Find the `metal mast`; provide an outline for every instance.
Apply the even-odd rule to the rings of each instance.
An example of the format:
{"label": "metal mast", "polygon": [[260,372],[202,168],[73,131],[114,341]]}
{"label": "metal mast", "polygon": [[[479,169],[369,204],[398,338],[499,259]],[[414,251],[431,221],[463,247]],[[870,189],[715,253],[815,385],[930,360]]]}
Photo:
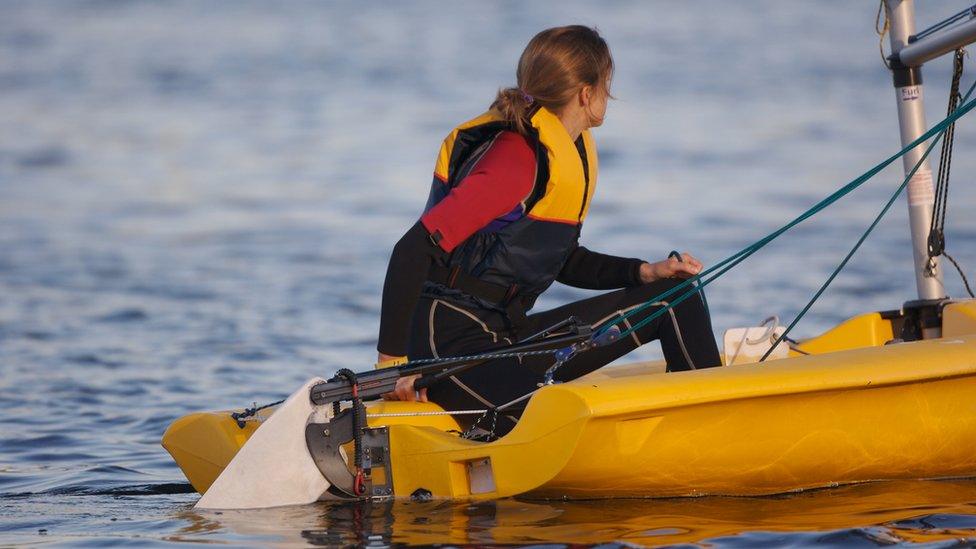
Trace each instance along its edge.
{"label": "metal mast", "polygon": [[[915,34],[915,13],[913,0],[887,0],[886,5],[890,26],[891,66],[896,97],[902,147],[911,143],[927,130],[924,110],[921,65],[906,67],[899,59],[898,53],[909,44],[909,37]],[[914,265],[918,297],[923,300],[940,299],[946,297],[938,258],[928,258],[927,242],[934,202],[934,193],[931,168],[927,158],[909,182],[907,194],[914,258]],[[902,157],[904,170],[906,176],[924,153],[925,145],[921,144]]]}

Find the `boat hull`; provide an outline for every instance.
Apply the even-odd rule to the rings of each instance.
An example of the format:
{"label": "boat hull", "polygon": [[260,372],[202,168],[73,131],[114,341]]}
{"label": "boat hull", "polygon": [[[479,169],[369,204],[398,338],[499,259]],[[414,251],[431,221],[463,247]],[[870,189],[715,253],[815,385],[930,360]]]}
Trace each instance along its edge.
{"label": "boat hull", "polygon": [[[544,387],[533,396],[517,427],[505,437],[487,444],[457,438],[457,425],[449,416],[373,417],[370,425],[389,425],[394,493],[406,497],[423,488],[435,497],[484,499],[520,495],[544,498],[641,497],[716,495],[761,495],[874,480],[961,477],[976,476],[976,335],[962,335],[975,332],[976,306],[971,302],[947,309],[946,320],[955,318],[942,339],[865,347],[763,363],[665,374],[660,365],[637,364],[606,368],[573,382]],[[219,454],[226,457],[244,437],[226,438],[228,413],[181,418],[183,434],[167,432],[164,442],[198,490],[205,491],[217,458],[206,474],[189,471],[173,448],[190,453],[180,439],[209,440],[209,447],[226,446]],[[381,402],[370,405],[370,414],[437,409],[432,404]],[[871,325],[874,340],[890,339],[890,333]]]}
{"label": "boat hull", "polygon": [[[650,391],[686,395],[690,402],[699,390],[703,402],[669,403],[654,410],[621,411],[615,406],[605,411],[594,405],[594,414],[581,431],[579,444],[558,474],[531,492],[540,497],[681,496],[709,494],[760,495],[870,480],[976,476],[976,459],[971,452],[976,439],[976,342],[970,339],[951,354],[939,353],[948,361],[954,362],[916,376],[898,369],[914,370],[933,345],[921,345],[906,357],[905,350],[881,349],[859,354],[857,363],[838,365],[835,357],[809,357],[778,366],[776,372],[741,371],[703,381],[691,375],[669,387],[659,383]],[[812,386],[795,378],[816,375],[819,383]],[[717,399],[704,396],[723,392]]]}
{"label": "boat hull", "polygon": [[[642,374],[629,367],[538,391],[515,430],[492,444],[470,443],[431,429],[402,425],[390,427],[396,493],[409,494],[420,487],[442,497],[497,497],[519,494],[547,498],[628,497],[632,496],[759,495],[870,480],[976,476],[976,456],[971,452],[976,435],[976,339],[972,336],[776,361],[768,364],[665,374]],[[477,489],[493,483],[495,490]]]}

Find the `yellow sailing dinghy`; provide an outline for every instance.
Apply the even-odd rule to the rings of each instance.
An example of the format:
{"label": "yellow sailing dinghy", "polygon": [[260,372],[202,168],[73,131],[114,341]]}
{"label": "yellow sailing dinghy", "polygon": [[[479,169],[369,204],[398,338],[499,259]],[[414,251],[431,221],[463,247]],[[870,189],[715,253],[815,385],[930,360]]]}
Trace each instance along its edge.
{"label": "yellow sailing dinghy", "polygon": [[[482,356],[423,362],[357,374],[345,370],[331,380],[313,379],[277,407],[260,410],[195,413],[176,420],[164,434],[163,444],[202,496],[198,508],[246,508],[308,503],[325,498],[411,497],[496,498],[519,495],[543,498],[645,497],[716,494],[759,495],[873,480],[976,476],[976,300],[946,299],[936,261],[926,252],[927,224],[932,215],[931,176],[921,145],[976,105],[971,102],[925,134],[918,74],[920,63],[976,39],[976,19],[909,43],[914,24],[911,0],[888,1],[892,30],[893,64],[904,148],[900,154],[905,161],[920,300],[907,303],[899,310],[856,316],[820,336],[791,345],[788,356],[766,362],[729,360],[729,342],[725,367],[665,374],[663,364],[645,363],[605,368],[572,382],[544,385],[532,394],[514,430],[496,440],[478,441],[459,435],[462,425],[435,404],[371,400],[390,390],[401,375],[423,373],[427,381],[486,362]],[[558,361],[621,336],[616,328],[593,331],[569,322],[505,350],[510,353],[552,352]]]}
{"label": "yellow sailing dinghy", "polygon": [[[514,430],[495,442],[476,442],[458,437],[459,424],[433,404],[377,401],[366,406],[369,428],[383,437],[373,448],[371,489],[375,495],[493,498],[517,495],[571,498],[721,494],[767,494],[867,480],[976,476],[976,456],[972,451],[976,435],[976,300],[944,305],[941,338],[885,345],[904,316],[896,313],[862,315],[800,346],[811,355],[753,364],[664,374],[662,364],[638,364],[606,368],[575,381],[544,387],[533,396]],[[241,428],[228,411],[192,414],[175,421],[162,440],[198,492],[205,493],[264,420],[260,416],[244,421]],[[270,473],[258,470],[244,472],[253,478],[233,480],[246,490]],[[334,480],[347,486],[354,475],[343,459]],[[285,449],[274,448],[272,461],[290,459]],[[329,492],[325,485],[321,493],[295,503],[308,503]],[[292,464],[280,461],[273,466],[288,469]],[[214,507],[237,507],[223,500]],[[291,397],[308,399],[308,391]]]}

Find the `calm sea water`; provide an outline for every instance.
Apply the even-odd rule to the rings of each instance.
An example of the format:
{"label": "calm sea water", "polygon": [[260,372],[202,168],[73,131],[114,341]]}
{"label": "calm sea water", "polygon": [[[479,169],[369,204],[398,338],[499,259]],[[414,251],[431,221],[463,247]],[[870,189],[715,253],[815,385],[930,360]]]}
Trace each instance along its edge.
{"label": "calm sea water", "polygon": [[[898,149],[894,97],[874,33],[875,2],[499,2],[403,3],[7,1],[0,11],[0,544],[133,545],[210,542],[238,545],[365,543],[708,543],[715,546],[930,543],[950,545],[976,539],[976,483],[968,481],[871,484],[778,497],[594,502],[393,503],[362,506],[321,506],[243,513],[197,513],[190,509],[196,497],[158,442],[168,422],[189,411],[239,406],[278,398],[310,376],[372,365],[384,267],[393,243],[415,219],[425,200],[437,145],[455,123],[482,112],[498,87],[513,83],[516,58],[531,35],[547,26],[577,22],[598,26],[613,47],[618,67],[609,117],[597,134],[602,156],[600,188],[582,240],[604,252],[656,259],[677,247],[714,263],[766,233]],[[840,204],[794,231],[715,284],[708,294],[717,329],[753,324],[772,313],[789,320],[836,264],[900,181],[898,165]],[[856,313],[897,307],[914,294],[904,203],[899,204],[797,330],[810,336]],[[976,265],[976,154],[976,121],[964,119],[957,130],[947,247],[973,276]],[[929,122],[944,113],[950,64],[940,59],[925,68]],[[966,6],[967,2],[919,2],[921,27]],[[538,305],[545,308],[588,293],[555,286]],[[950,295],[962,295],[958,275],[946,274]],[[653,344],[631,358],[658,357]]]}

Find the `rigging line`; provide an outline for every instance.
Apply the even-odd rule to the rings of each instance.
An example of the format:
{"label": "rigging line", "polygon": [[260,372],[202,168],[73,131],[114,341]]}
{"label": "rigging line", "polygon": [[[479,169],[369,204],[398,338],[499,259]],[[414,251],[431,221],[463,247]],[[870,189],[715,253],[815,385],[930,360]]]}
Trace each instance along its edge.
{"label": "rigging line", "polygon": [[[722,267],[717,273],[713,274],[707,279],[698,278],[698,286],[675,299],[670,300],[669,305],[663,307],[646,318],[629,327],[621,333],[619,337],[624,337],[646,325],[665,313],[669,309],[679,304],[695,293],[702,291],[704,287],[720,277],[776,238],[794,226],[804,221],[822,209],[816,211],[812,208],[795,219],[789,224],[717,264],[711,269],[696,276],[701,277],[712,272],[717,268]],[[649,308],[654,302],[647,302],[619,319],[611,319],[611,325],[626,319],[634,313]],[[663,293],[660,297],[668,297],[678,290],[688,286],[690,284],[683,283]]]}
{"label": "rigging line", "polygon": [[367,418],[380,418],[403,417],[422,417],[433,416],[456,415],[468,415],[483,414],[488,410],[484,409],[474,409],[470,410],[455,410],[433,411],[396,412],[371,413],[367,413]]}
{"label": "rigging line", "polygon": [[[806,211],[791,222],[763,239],[732,256],[729,258],[736,257],[733,261],[708,279],[699,282],[698,286],[675,299],[671,300],[668,306],[663,307],[621,333],[619,337],[621,338],[651,322],[658,317],[664,314],[666,310],[679,304],[695,293],[702,290],[706,286],[739,264],[764,246],[787,230],[830,205],[833,202],[825,203],[826,199],[817,204],[822,205],[818,210],[817,206]],[[862,180],[859,185],[877,173],[881,169],[882,163],[854,181]],[[903,148],[899,154],[894,156],[889,159],[891,161],[917,146],[917,142],[921,141],[921,137],[907,146]],[[934,129],[939,128],[938,135],[941,136],[948,124],[945,123],[953,117],[949,117],[932,128]],[[966,104],[966,108],[972,109],[976,104],[976,99],[973,102]],[[929,147],[925,154],[927,156],[936,142],[936,139]],[[671,293],[681,287],[680,285],[661,295]],[[914,174],[921,162],[920,160],[911,173]],[[972,92],[974,88],[970,88],[966,95],[967,99]],[[921,136],[924,137],[932,132],[932,129]],[[635,308],[629,315],[641,309]],[[830,196],[836,195],[842,191],[837,191]],[[907,185],[908,177],[902,185]],[[959,115],[956,111],[952,116]],[[852,191],[856,186],[852,188],[846,192]],[[837,199],[844,195],[842,193]],[[728,260],[721,262],[725,264]],[[976,87],[976,82],[974,82],[974,87]],[[784,334],[788,334],[789,329]],[[694,279],[687,279],[690,281]],[[704,274],[697,276],[703,276]]]}
{"label": "rigging line", "polygon": [[[913,167],[876,217],[845,257],[814,295],[797,315],[783,333],[764,354],[759,362],[763,362],[798,323],[843,269],[882,219],[905,188],[939,141],[948,135],[949,127],[948,127],[930,143],[923,154]],[[973,92],[976,87],[976,80],[963,98],[964,102]]]}
{"label": "rigging line", "polygon": [[[640,321],[635,323],[620,333],[617,337],[622,338],[627,336],[658,318],[696,293],[701,292],[703,288],[736,266],[761,248],[763,246],[759,246],[736,258],[733,262],[716,273],[707,279],[698,279],[698,285],[680,296],[667,302],[667,304]],[[639,310],[645,310],[651,306],[654,306],[656,302],[647,302],[639,308],[635,308],[632,312],[636,312]],[[677,290],[688,285],[681,284],[661,295],[672,294]],[[615,324],[625,319],[611,319],[610,323]],[[629,313],[625,316],[631,316]]]}
{"label": "rigging line", "polygon": [[897,153],[827,197],[784,226],[756,242],[743,249],[699,274],[686,280],[677,286],[652,298],[641,306],[634,309],[622,318],[609,320],[600,330],[605,331],[611,326],[624,319],[648,308],[652,302],[667,298],[726,265],[731,261],[732,265],[719,271],[718,275],[723,274],[760,248],[764,246],[788,230],[822,210],[861,185],[901,156],[923,143],[937,133],[941,132],[949,122],[956,120],[964,114],[976,107],[976,100],[963,106],[955,113],[945,119]]}
{"label": "rigging line", "polygon": [[[878,12],[876,16],[875,29],[879,37],[879,50],[882,61],[886,68],[890,70],[891,68],[890,63],[884,51],[884,39],[890,28],[890,20],[888,17],[886,0],[880,0]],[[883,19],[883,27],[881,23]]]}
{"label": "rigging line", "polygon": [[527,356],[543,356],[557,353],[561,349],[546,349],[544,350],[509,352],[487,353],[463,356],[444,357],[427,359],[419,359],[406,362],[400,365],[400,367],[412,366],[426,364],[436,364],[444,362],[449,362],[473,360],[489,360],[505,358],[519,358]]}
{"label": "rigging line", "polygon": [[954,258],[946,252],[944,250],[942,255],[943,255],[954,265],[963,281],[965,288],[967,292],[971,298],[976,298],[967,278],[963,270]]}
{"label": "rigging line", "polygon": [[[935,189],[935,195],[929,231],[927,238],[927,250],[929,258],[927,269],[931,272],[937,267],[934,258],[940,256],[945,250],[945,238],[944,227],[948,202],[949,182],[953,149],[955,123],[947,128],[940,152],[940,159]],[[953,69],[947,110],[947,114],[951,114],[957,107],[960,101],[959,86],[963,71],[964,49],[960,48],[955,51],[953,62]]]}
{"label": "rigging line", "polygon": [[[934,205],[934,211],[930,230],[940,229],[940,224],[944,224],[945,209],[947,202],[948,182],[951,165],[952,148],[955,124],[951,124],[947,129],[940,154],[940,160]],[[962,74],[964,50],[959,48],[955,53],[953,64],[953,74],[950,88],[949,101],[946,114],[951,114],[956,108],[960,100],[959,85]]]}
{"label": "rigging line", "polygon": [[283,403],[286,399],[282,399],[271,403],[260,406],[257,406],[256,402],[252,408],[246,408],[240,412],[235,412],[230,415],[237,423],[240,428],[244,428],[246,419],[251,417],[256,416],[257,412]]}
{"label": "rigging line", "polygon": [[[960,106],[957,110],[910,143],[906,145],[899,151],[831,194],[777,230],[705,270],[701,273],[685,280],[678,285],[650,299],[621,317],[610,319],[597,329],[596,336],[604,333],[611,327],[624,320],[649,308],[653,302],[664,300],[698,281],[700,285],[677,299],[669,300],[672,307],[680,303],[690,295],[702,289],[713,280],[737,265],[757,251],[795,226],[816,214],[859,187],[871,178],[903,155],[924,143],[935,135],[941,133],[950,124],[976,108],[976,99]],[[640,322],[622,332],[620,337],[624,337],[665,312],[661,309]],[[705,276],[717,272],[711,279],[703,280]]]}
{"label": "rigging line", "polygon": [[[700,292],[709,284],[720,277],[759,250],[768,242],[760,246],[749,249],[747,253],[742,254],[729,264],[707,279],[699,279],[697,287],[692,287],[692,289],[678,297],[669,301],[667,305],[663,306],[659,309],[644,319],[635,323],[622,332],[618,337],[623,338],[653,321],[688,298],[696,293]],[[653,305],[653,303],[645,303],[640,310],[635,308],[632,312],[645,309]],[[664,293],[669,294],[682,287],[682,284]],[[622,320],[612,319],[612,322],[616,323]],[[783,230],[778,233],[782,235]]]}
{"label": "rigging line", "polygon": [[[845,257],[785,330],[781,336],[777,338],[769,349],[764,353],[758,362],[764,362],[783,339],[797,324],[826,290],[833,281],[846,266],[849,261],[885,215],[907,185],[910,178],[928,155],[930,147],[903,182],[891,196],[880,212]],[[938,141],[937,137],[933,144]]]}
{"label": "rigging line", "polygon": [[958,21],[967,17],[971,18],[976,17],[976,3],[974,5],[959,12],[915,34],[913,42],[921,39],[941,30]]}
{"label": "rigging line", "polygon": [[[461,434],[462,438],[470,438],[478,424],[491,413],[493,416],[493,421],[490,429],[487,430],[487,437],[494,437],[495,428],[497,424],[498,413],[502,411],[510,408],[528,399],[546,385],[540,385],[536,388],[510,401],[499,406],[483,410],[483,414],[475,420],[474,424]],[[510,416],[506,416],[514,421],[516,420]],[[475,411],[468,411],[469,414]]]}
{"label": "rigging line", "polygon": [[[681,254],[676,250],[672,250],[668,255],[668,259],[675,257],[679,262],[683,262],[683,258]],[[710,312],[706,296],[703,291],[701,293],[701,297],[704,307],[706,314],[710,317]]]}
{"label": "rigging line", "polygon": [[[795,226],[816,214],[859,187],[897,159],[942,131],[950,124],[965,115],[976,107],[976,100],[962,105],[951,114],[899,151],[831,194],[777,230],[698,274],[685,280],[678,285],[654,297],[620,317],[612,318],[596,329],[594,338],[604,334],[613,326],[652,306],[654,302],[663,300],[697,282],[699,285],[676,299],[669,300],[669,305],[662,308],[623,331],[618,337],[623,338],[660,316],[692,295],[702,291],[704,287]],[[406,366],[464,360],[510,358],[556,354],[560,349],[534,351],[490,353],[478,354],[461,357],[445,357],[410,361],[400,366]],[[716,273],[707,280],[703,277]]]}

